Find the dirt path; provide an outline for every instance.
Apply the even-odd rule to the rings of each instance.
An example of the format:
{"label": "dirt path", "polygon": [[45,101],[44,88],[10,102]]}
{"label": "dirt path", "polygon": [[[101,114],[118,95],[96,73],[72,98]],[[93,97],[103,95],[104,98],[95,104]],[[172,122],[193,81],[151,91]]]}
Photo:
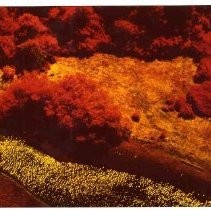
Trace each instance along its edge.
{"label": "dirt path", "polygon": [[145,176],[157,181],[168,182],[182,189],[187,192],[195,191],[198,198],[211,200],[211,171],[206,168],[198,166],[191,164],[187,161],[176,156],[174,156],[155,146],[147,144],[143,144],[133,141],[128,142],[124,142],[118,149],[111,152],[108,159],[104,163],[105,166],[113,168],[114,167],[119,170],[125,171],[139,175]]}
{"label": "dirt path", "polygon": [[[98,167],[103,167],[119,171],[126,172],[140,176],[144,176],[156,181],[161,182],[168,182],[176,187],[177,187],[188,193],[195,192],[197,198],[202,201],[207,200],[211,200],[211,169],[202,165],[189,160],[185,156],[181,157],[176,154],[171,154],[171,152],[167,151],[155,144],[151,144],[142,142],[135,140],[130,140],[124,142],[119,146],[110,150],[103,159],[99,158],[95,158],[90,160],[81,156],[80,150],[75,150],[76,158],[73,154],[61,152],[60,150],[50,154],[50,156],[54,156],[57,160],[67,162],[71,161],[74,162],[78,162],[84,164],[90,164],[94,165]],[[49,148],[43,147],[41,151],[48,154]],[[58,154],[55,156],[53,155]]]}
{"label": "dirt path", "polygon": [[211,171],[208,169],[201,166],[196,165],[189,162],[185,159],[173,155],[162,149],[150,144],[145,144],[135,141],[131,140],[128,142],[123,142],[120,146],[116,148],[111,150],[107,156],[102,160],[96,159],[88,163],[99,167],[103,167],[126,172],[140,176],[144,176],[152,179],[159,182],[168,182],[176,187],[177,187],[188,193],[194,192],[195,195],[200,201],[211,200]]}
{"label": "dirt path", "polygon": [[21,186],[13,180],[0,172],[0,207],[47,207],[47,205],[42,202],[38,200],[30,194]]}

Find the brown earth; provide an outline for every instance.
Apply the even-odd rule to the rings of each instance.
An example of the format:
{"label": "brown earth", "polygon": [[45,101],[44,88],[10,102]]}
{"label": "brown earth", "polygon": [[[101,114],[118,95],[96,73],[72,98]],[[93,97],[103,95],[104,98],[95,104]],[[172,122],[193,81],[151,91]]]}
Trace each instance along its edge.
{"label": "brown earth", "polygon": [[48,206],[44,203],[40,201],[33,196],[21,186],[13,180],[6,175],[0,173],[0,207],[46,207]]}
{"label": "brown earth", "polygon": [[168,182],[182,189],[187,192],[192,192],[198,193],[199,199],[207,198],[205,199],[211,199],[211,172],[210,168],[204,166],[192,160],[192,161],[182,157],[178,156],[176,152],[172,151],[168,151],[163,148],[158,147],[149,143],[144,143],[133,141],[128,142],[124,142],[116,151],[112,151],[112,155],[110,155],[110,159],[107,163],[107,165],[112,164],[117,168],[128,172],[146,176],[158,181]]}
{"label": "brown earth", "polygon": [[[165,149],[149,143],[147,142],[142,142],[134,140],[130,140],[126,142],[123,142],[120,146],[113,149],[102,159],[98,159],[87,161],[85,161],[87,164],[91,164],[100,167],[126,172],[140,176],[144,176],[160,182],[167,182],[181,189],[187,193],[193,193],[199,200],[203,201],[211,199],[211,173],[210,169],[196,162],[188,160],[177,155],[176,151],[165,151]],[[80,161],[84,164],[84,160]]]}

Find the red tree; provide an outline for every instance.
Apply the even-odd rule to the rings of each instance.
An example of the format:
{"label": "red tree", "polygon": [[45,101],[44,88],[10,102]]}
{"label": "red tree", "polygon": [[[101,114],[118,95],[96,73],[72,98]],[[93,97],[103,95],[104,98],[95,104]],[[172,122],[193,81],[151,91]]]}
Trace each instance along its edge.
{"label": "red tree", "polygon": [[194,111],[197,115],[204,117],[211,117],[211,81],[206,81],[199,85],[199,84],[192,86],[188,94],[187,95],[187,101],[191,104]]}
{"label": "red tree", "polygon": [[3,66],[11,62],[11,60],[13,57],[16,51],[16,47],[14,43],[14,39],[13,36],[0,36],[0,66]]}
{"label": "red tree", "polygon": [[13,132],[17,135],[25,136],[30,141],[35,138],[38,145],[37,139],[47,139],[51,144],[64,145],[68,148],[74,142],[80,145],[97,148],[103,148],[118,145],[122,140],[126,139],[128,134],[126,127],[121,124],[121,114],[117,107],[112,104],[106,92],[102,91],[96,83],[82,75],[69,76],[69,77],[60,82],[51,82],[45,77],[30,73],[15,81],[5,90],[0,93],[0,122],[1,128],[9,128],[8,130]]}
{"label": "red tree", "polygon": [[211,57],[205,57],[203,58],[202,58],[198,67],[197,70],[196,74],[194,76],[194,82],[201,83],[208,80],[211,80]]}
{"label": "red tree", "polygon": [[57,36],[59,41],[63,46],[66,50],[65,51],[67,55],[72,53],[80,56],[85,56],[89,54],[97,51],[102,45],[106,45],[111,40],[104,30],[103,23],[99,15],[95,11],[93,7],[62,7],[58,8],[52,8],[49,12],[49,24],[52,30]]}
{"label": "red tree", "polygon": [[17,19],[18,25],[18,27],[16,31],[15,30],[15,35],[17,43],[20,43],[25,41],[29,39],[31,39],[38,35],[42,34],[48,31],[48,28],[40,21],[39,17],[33,15],[28,13],[26,13],[22,15]]}
{"label": "red tree", "polygon": [[57,39],[50,35],[41,35],[33,39],[29,39],[29,40],[17,46],[17,49],[15,57],[15,61],[14,61],[18,70],[18,71],[22,71],[24,69],[30,70],[37,69],[43,69],[43,66],[49,62],[51,63],[54,61],[53,56],[58,52],[59,48],[58,44]]}

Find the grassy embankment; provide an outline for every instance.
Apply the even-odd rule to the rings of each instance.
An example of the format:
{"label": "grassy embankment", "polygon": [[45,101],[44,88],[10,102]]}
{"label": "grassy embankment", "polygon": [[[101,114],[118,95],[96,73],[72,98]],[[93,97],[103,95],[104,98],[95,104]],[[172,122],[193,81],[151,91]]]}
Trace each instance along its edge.
{"label": "grassy embankment", "polygon": [[17,180],[35,195],[51,206],[201,206],[210,205],[210,202],[202,203],[195,199],[192,194],[187,194],[176,188],[168,184],[162,183],[157,183],[145,177],[138,177],[125,173],[112,170],[107,170],[75,163],[66,163],[58,162],[53,158],[43,154],[30,147],[27,146],[19,140],[8,139],[4,139],[0,143],[0,149],[1,159],[0,166],[2,170]]}

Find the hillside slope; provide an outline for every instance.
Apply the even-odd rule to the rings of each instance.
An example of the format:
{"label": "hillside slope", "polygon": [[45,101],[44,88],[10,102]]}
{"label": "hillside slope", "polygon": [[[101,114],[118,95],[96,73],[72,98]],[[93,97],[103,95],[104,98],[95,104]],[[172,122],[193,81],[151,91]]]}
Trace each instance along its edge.
{"label": "hillside slope", "polygon": [[[57,58],[57,62],[51,66],[48,75],[50,79],[57,80],[62,78],[67,75],[79,72],[83,73],[87,76],[99,82],[101,86],[107,91],[113,100],[120,108],[128,124],[130,124],[132,138],[143,143],[150,143],[155,147],[160,148],[175,157],[184,159],[194,165],[211,170],[211,159],[210,154],[211,148],[209,142],[211,138],[210,127],[210,123],[209,119],[196,117],[190,120],[185,120],[178,117],[178,113],[174,112],[167,112],[161,111],[166,99],[186,94],[193,83],[192,78],[196,70],[196,66],[191,58],[187,58],[179,57],[171,61],[162,61],[146,62],[130,58],[118,58],[114,56],[105,54],[96,54],[88,59],[66,58]],[[135,114],[140,118],[139,122],[134,122],[131,118]]]}

